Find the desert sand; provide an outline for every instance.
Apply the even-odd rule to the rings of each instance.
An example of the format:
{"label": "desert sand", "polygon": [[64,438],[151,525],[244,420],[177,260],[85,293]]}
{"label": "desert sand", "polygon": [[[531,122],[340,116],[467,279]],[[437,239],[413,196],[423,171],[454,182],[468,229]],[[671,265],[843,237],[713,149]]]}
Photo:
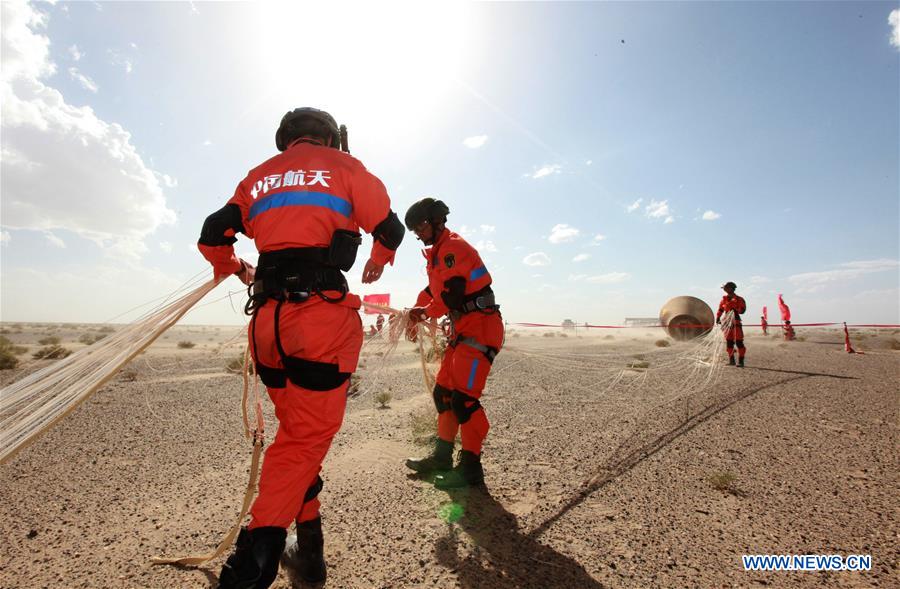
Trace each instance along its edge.
{"label": "desert sand", "polygon": [[[898,388],[900,365],[897,331],[854,331],[853,344],[863,355],[846,354],[838,331],[796,329],[802,341],[786,342],[748,330],[747,369],[724,368],[715,386],[678,398],[648,387],[637,392],[591,386],[568,369],[554,372],[517,350],[653,352],[662,331],[624,330],[613,335],[541,337],[539,330],[514,330],[497,360],[483,400],[492,427],[483,453],[488,490],[443,492],[408,476],[403,459],[427,451],[414,441],[414,423],[431,409],[414,346],[404,341],[387,359],[364,353],[360,394],[349,399],[345,421],[324,466],[322,501],[330,587],[340,588],[701,587],[897,587],[900,538],[898,527]],[[150,557],[208,553],[234,521],[246,483],[251,449],[242,436],[240,407],[241,377],[226,368],[244,349],[241,328],[177,326],[47,434],[0,468],[0,588],[206,588],[214,585],[223,557],[197,569],[150,565]],[[872,554],[872,571],[833,573],[744,572],[741,554]],[[30,359],[39,338],[57,334],[71,350],[97,326],[3,324],[5,337],[29,348],[18,368],[0,373],[3,385],[53,361]],[[390,392],[387,408],[379,408],[372,397],[378,392]],[[273,587],[290,587],[283,573]],[[276,424],[269,414],[269,441]]]}

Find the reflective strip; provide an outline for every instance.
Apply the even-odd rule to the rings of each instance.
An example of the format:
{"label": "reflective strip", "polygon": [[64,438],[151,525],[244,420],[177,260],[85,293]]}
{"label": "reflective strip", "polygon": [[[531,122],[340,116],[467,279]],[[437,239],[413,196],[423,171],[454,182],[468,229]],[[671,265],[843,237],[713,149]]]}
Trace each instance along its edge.
{"label": "reflective strip", "polygon": [[471,390],[474,383],[474,379],[476,374],[476,371],[479,361],[478,359],[474,359],[472,364],[468,381],[467,388]]}
{"label": "reflective strip", "polygon": [[487,270],[485,266],[480,267],[475,269],[471,271],[469,278],[470,281],[473,281],[487,274]]}
{"label": "reflective strip", "polygon": [[289,206],[316,206],[329,209],[349,218],[352,211],[351,203],[341,198],[331,194],[316,192],[294,191],[274,194],[261,199],[252,205],[249,212],[248,221],[271,209]]}

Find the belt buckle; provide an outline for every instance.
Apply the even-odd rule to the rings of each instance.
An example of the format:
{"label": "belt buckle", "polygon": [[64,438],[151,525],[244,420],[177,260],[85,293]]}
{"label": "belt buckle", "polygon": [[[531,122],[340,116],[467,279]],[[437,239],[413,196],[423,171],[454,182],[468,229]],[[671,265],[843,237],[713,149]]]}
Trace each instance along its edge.
{"label": "belt buckle", "polygon": [[310,291],[285,291],[286,299],[291,302],[304,302],[310,298]]}

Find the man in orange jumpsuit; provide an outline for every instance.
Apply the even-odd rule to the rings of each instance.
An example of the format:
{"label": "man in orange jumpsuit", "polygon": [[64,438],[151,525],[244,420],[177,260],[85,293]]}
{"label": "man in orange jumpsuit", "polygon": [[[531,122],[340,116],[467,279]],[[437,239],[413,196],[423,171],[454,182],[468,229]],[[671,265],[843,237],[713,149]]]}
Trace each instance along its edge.
{"label": "man in orange jumpsuit", "polygon": [[[422,459],[408,459],[405,465],[424,476],[434,476],[434,485],[439,488],[453,488],[483,484],[484,476],[481,460],[482,445],[489,429],[489,424],[480,400],[491,366],[503,343],[504,325],[491,288],[492,279],[476,250],[460,236],[445,227],[449,209],[442,201],[425,197],[410,207],[405,217],[405,225],[429,248],[424,250],[429,284],[419,295],[415,307],[410,310],[411,326],[422,320],[448,315],[451,321],[451,338],[437,376],[433,396],[438,415],[438,439],[432,454]],[[457,466],[452,468],[452,454],[457,431],[461,435],[462,448]]]}
{"label": "man in orange jumpsuit", "polygon": [[746,304],[743,298],[735,294],[736,286],[735,282],[727,282],[722,287],[726,294],[722,299],[719,305],[716,317],[716,325],[720,324],[722,315],[729,312],[733,313],[731,325],[725,332],[727,351],[729,358],[729,365],[735,366],[734,351],[735,345],[738,350],[738,367],[744,367],[745,347],[743,341],[743,333],[740,315],[746,312]]}
{"label": "man in orange jumpsuit", "polygon": [[[287,527],[296,522],[297,545],[291,547],[289,564],[301,581],[315,584],[327,578],[318,496],[323,484],[318,472],[344,415],[349,378],[356,368],[363,337],[358,296],[349,292],[344,272],[352,267],[360,241],[359,228],[373,235],[373,246],[361,278],[365,284],[376,281],[402,241],[404,228],[393,211],[384,184],[346,151],[346,127],[339,128],[331,114],[313,108],[300,108],[285,114],[275,136],[279,153],[250,171],[223,208],[206,218],[198,246],[219,277],[235,274],[252,286],[248,335],[257,371],[272,399],[279,425],[274,441],[266,452],[249,525],[239,533],[234,552],[224,565],[219,578],[219,589],[265,589],[274,581],[285,544]],[[235,257],[233,246],[238,231],[253,239],[260,254],[256,269]]]}

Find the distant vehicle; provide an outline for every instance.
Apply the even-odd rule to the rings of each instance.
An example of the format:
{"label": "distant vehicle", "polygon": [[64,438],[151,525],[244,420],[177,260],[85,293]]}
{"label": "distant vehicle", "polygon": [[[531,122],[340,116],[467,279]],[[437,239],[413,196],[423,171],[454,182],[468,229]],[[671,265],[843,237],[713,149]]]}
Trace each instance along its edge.
{"label": "distant vehicle", "polygon": [[576,325],[575,324],[571,319],[565,319],[562,323],[561,325],[563,330],[575,330]]}

